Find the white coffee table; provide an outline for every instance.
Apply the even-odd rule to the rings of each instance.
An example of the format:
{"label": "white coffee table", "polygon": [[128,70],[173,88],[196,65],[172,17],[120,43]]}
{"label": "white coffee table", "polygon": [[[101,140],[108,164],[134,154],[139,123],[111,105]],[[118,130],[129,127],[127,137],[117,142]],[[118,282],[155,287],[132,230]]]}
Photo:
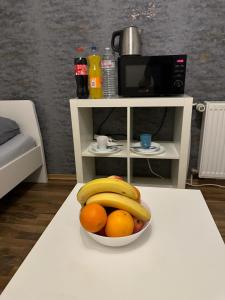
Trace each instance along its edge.
{"label": "white coffee table", "polygon": [[83,233],[80,229],[78,217],[80,207],[76,200],[76,194],[81,185],[79,183],[74,189],[23,263],[2,294],[0,300],[124,300],[225,300],[225,246],[202,196],[200,192],[195,190],[184,190],[141,187],[142,199],[149,203],[153,216],[151,229],[131,245],[119,248],[109,248],[98,244]]}

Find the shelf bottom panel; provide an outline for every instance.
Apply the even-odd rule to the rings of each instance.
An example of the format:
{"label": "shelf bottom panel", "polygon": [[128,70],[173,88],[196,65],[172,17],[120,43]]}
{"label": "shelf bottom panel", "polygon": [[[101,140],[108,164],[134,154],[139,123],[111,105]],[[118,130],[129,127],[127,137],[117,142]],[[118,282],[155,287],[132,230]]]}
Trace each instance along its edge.
{"label": "shelf bottom panel", "polygon": [[160,187],[173,188],[177,188],[177,186],[173,183],[172,179],[151,178],[145,177],[133,177],[131,182],[133,185],[140,186],[147,186]]}

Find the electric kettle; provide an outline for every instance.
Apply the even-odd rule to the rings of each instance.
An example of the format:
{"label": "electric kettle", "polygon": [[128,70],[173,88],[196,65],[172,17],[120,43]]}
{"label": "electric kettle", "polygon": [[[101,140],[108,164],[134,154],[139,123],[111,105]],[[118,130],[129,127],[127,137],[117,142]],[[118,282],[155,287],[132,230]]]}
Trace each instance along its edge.
{"label": "electric kettle", "polygon": [[[130,26],[118,31],[113,32],[111,42],[111,46],[114,51],[119,53],[121,56],[124,55],[141,55],[141,41],[140,36],[141,30],[134,26]],[[119,36],[119,40],[118,45],[115,45],[115,39]]]}

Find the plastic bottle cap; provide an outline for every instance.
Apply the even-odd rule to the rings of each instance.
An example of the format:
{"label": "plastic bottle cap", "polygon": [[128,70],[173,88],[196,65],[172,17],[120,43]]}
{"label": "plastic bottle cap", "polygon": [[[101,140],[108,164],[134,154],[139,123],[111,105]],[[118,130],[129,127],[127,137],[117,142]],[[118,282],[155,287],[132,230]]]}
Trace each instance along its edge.
{"label": "plastic bottle cap", "polygon": [[76,48],[76,51],[79,52],[83,52],[84,50],[84,48],[82,47]]}

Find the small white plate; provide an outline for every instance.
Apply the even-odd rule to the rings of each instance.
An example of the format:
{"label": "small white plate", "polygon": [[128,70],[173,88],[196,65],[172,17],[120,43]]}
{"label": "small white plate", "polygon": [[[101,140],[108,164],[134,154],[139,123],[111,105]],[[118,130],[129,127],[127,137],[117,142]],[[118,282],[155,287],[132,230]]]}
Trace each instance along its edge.
{"label": "small white plate", "polygon": [[89,146],[88,151],[94,154],[101,155],[109,154],[113,154],[118,152],[121,151],[121,147],[116,145],[115,143],[109,143],[108,146],[109,148],[102,150],[97,147],[97,143],[93,143]]}
{"label": "small white plate", "polygon": [[[163,153],[165,150],[165,148],[158,143],[153,142],[151,143],[151,147],[147,149],[141,148],[141,145],[140,142],[135,142],[137,143],[132,143],[130,150],[133,152],[137,154],[152,155],[157,155]],[[136,148],[136,147],[140,147],[140,148]],[[133,147],[135,148],[132,148]]]}

